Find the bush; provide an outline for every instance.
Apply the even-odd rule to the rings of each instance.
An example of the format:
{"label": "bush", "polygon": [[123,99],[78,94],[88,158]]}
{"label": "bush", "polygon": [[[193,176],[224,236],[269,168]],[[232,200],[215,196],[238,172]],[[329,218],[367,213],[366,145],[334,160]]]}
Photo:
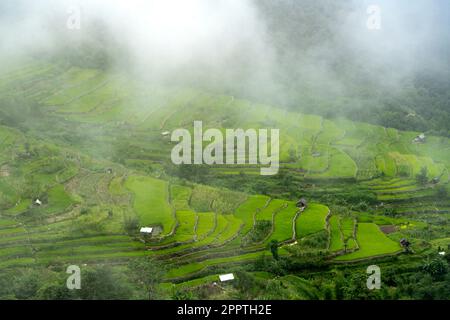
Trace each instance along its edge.
{"label": "bush", "polygon": [[255,243],[263,241],[269,234],[272,228],[272,222],[268,220],[257,220],[256,223],[254,227],[243,240],[243,244],[244,246],[250,243]]}
{"label": "bush", "polygon": [[426,261],[422,266],[423,271],[429,274],[435,279],[439,279],[446,275],[448,272],[449,267],[447,261],[441,258],[434,258],[436,259]]}
{"label": "bush", "polygon": [[129,217],[125,218],[124,224],[124,228],[127,233],[127,234],[132,235],[136,234],[139,227],[139,221],[137,217],[135,216],[131,216],[133,217]]}
{"label": "bush", "polygon": [[436,197],[439,199],[443,199],[447,198],[448,194],[448,192],[445,186],[440,186],[436,191]]}
{"label": "bush", "polygon": [[416,176],[416,180],[419,185],[423,186],[427,184],[428,182],[428,171],[427,167],[422,167],[420,173],[419,172]]}

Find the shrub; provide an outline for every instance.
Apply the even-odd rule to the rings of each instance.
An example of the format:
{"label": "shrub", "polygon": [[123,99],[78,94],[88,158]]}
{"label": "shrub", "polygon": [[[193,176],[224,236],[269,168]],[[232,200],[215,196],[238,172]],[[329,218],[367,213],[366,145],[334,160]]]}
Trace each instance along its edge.
{"label": "shrub", "polygon": [[129,217],[125,218],[124,224],[124,228],[127,233],[127,234],[132,235],[136,234],[137,231],[139,227],[139,221],[137,217],[135,216],[131,216],[133,217]]}
{"label": "shrub", "polygon": [[428,171],[427,167],[422,167],[420,171],[421,172],[416,175],[416,180],[419,185],[423,186],[427,184],[428,180]]}
{"label": "shrub", "polygon": [[255,225],[254,227],[248,234],[243,241],[244,246],[250,243],[256,243],[264,240],[269,234],[272,228],[272,222],[268,220],[258,220]]}

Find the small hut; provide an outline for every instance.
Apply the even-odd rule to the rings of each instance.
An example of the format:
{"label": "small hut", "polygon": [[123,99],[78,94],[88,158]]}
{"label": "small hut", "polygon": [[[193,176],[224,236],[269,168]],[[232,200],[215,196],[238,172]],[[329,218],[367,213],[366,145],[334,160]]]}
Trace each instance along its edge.
{"label": "small hut", "polygon": [[34,202],[34,205],[37,206],[41,206],[43,204],[41,200],[40,199],[36,199]]}
{"label": "small hut", "polygon": [[308,204],[306,199],[305,198],[301,198],[297,203],[296,206],[301,209],[306,209],[306,208]]}
{"label": "small hut", "polygon": [[142,227],[140,230],[141,235],[146,236],[151,236],[153,232],[153,228],[149,227]]}
{"label": "small hut", "polygon": [[400,240],[400,242],[401,246],[405,248],[409,248],[410,244],[410,243],[407,239],[403,238]]}
{"label": "small hut", "polygon": [[414,138],[413,142],[418,143],[425,143],[426,141],[426,137],[424,133],[421,134]]}

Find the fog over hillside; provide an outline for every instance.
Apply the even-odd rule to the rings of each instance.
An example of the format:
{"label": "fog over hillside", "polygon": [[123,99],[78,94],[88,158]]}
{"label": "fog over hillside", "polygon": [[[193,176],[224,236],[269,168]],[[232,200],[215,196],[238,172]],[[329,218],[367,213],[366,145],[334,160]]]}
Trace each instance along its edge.
{"label": "fog over hillside", "polygon": [[[369,121],[402,129],[427,130],[434,129],[447,136],[448,102],[449,39],[449,3],[440,0],[394,1],[382,0],[378,1],[284,0],[241,1],[235,0],[148,1],[140,0],[63,0],[16,1],[6,0],[0,4],[1,54],[7,57],[16,57],[20,54],[32,52],[42,57],[58,56],[61,60],[74,64],[127,71],[157,82],[192,85],[280,106],[330,116],[345,115],[357,120]],[[367,9],[371,4],[380,7],[380,30],[371,30],[366,26],[369,15]],[[80,9],[80,29],[67,29],[67,20],[76,16]],[[380,114],[379,109],[395,113],[400,122],[391,124],[392,115]],[[410,111],[419,114],[415,119],[402,119]],[[431,103],[434,107],[432,111],[426,110]]]}
{"label": "fog over hillside", "polygon": [[[274,314],[279,310],[271,300],[314,301],[365,300],[449,300],[450,291],[450,0],[0,0],[0,300],[174,300],[174,304],[163,304],[166,315],[213,318],[217,303],[206,309],[194,300],[234,301],[220,310],[231,315]],[[235,301],[263,301],[256,306]]]}

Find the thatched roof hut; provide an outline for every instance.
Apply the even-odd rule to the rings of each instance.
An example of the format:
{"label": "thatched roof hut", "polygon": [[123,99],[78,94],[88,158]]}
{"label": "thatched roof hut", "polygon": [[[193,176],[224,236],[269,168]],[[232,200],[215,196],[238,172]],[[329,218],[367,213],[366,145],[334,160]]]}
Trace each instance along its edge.
{"label": "thatched roof hut", "polygon": [[307,207],[308,204],[306,199],[305,198],[301,198],[297,203],[296,206],[299,208],[303,208],[303,209]]}

